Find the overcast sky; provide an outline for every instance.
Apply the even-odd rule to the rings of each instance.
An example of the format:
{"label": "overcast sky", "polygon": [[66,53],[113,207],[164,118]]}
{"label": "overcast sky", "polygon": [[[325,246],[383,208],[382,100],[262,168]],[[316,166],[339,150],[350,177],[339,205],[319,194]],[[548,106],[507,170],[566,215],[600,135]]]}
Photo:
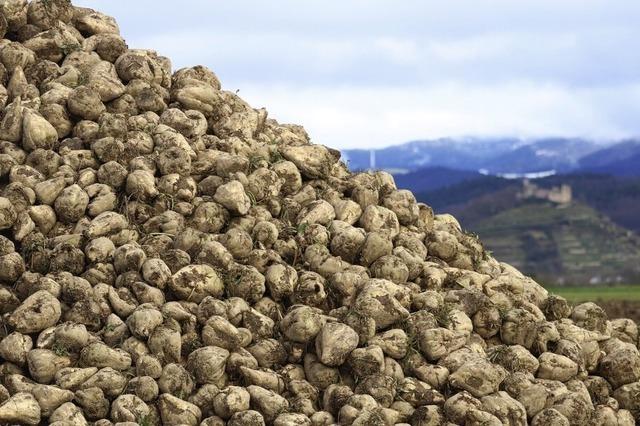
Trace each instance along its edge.
{"label": "overcast sky", "polygon": [[132,0],[81,0],[74,3],[92,7],[116,17],[131,48],[151,48],[172,59],[174,68],[202,64],[216,72],[226,90],[236,91],[255,107],[264,107],[279,121],[303,124],[315,142],[340,148],[385,146],[411,140],[449,136],[585,136],[603,140],[640,135],[640,2],[636,0],[321,0],[190,0],[172,1]]}

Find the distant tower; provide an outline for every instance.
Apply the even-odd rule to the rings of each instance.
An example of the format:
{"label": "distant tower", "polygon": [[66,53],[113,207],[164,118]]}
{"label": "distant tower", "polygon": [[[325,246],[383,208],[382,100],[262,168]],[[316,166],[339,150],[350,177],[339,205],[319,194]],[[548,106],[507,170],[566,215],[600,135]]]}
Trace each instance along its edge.
{"label": "distant tower", "polygon": [[376,150],[372,149],[370,151],[370,170],[375,170],[376,164],[375,165],[376,161],[375,151]]}
{"label": "distant tower", "polygon": [[572,200],[572,188],[571,186],[567,184],[563,184],[561,187],[561,197],[562,203],[567,204],[571,202]]}

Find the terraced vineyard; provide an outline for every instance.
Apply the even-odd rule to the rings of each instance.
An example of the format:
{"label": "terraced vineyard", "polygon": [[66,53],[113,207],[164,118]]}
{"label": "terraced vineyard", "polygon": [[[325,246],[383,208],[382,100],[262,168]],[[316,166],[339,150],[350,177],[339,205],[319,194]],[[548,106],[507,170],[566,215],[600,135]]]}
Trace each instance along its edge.
{"label": "terraced vineyard", "polygon": [[637,282],[640,275],[640,239],[633,233],[618,226],[591,208],[577,202],[567,206],[560,206],[537,202],[523,204],[472,224],[471,229],[480,235],[486,246],[498,257],[543,281],[552,284],[559,284],[581,282],[586,283]]}

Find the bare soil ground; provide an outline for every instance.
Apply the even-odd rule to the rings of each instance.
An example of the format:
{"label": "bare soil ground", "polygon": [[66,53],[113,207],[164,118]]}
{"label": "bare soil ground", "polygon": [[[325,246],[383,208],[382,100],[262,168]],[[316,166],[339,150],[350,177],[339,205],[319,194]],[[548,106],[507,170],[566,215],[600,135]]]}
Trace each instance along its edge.
{"label": "bare soil ground", "polygon": [[630,300],[632,301],[624,300],[598,300],[595,302],[604,308],[610,318],[628,318],[632,319],[638,323],[640,323],[640,301]]}

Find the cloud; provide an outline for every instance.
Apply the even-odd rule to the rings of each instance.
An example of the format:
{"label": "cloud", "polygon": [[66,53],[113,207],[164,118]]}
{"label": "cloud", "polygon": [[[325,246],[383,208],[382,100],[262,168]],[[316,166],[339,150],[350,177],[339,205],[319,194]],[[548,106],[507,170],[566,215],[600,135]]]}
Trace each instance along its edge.
{"label": "cloud", "polygon": [[131,47],[152,48],[171,58],[176,68],[198,64],[207,65],[217,73],[227,90],[237,90],[256,106],[265,106],[276,119],[304,124],[316,141],[339,147],[380,146],[420,138],[464,135],[551,136],[589,136],[597,138],[615,138],[640,134],[640,56],[634,54],[640,34],[640,2],[629,0],[519,0],[459,0],[448,2],[432,0],[345,0],[341,1],[311,0],[235,1],[183,0],[179,3],[147,0],[79,0],[83,4],[115,15]]}
{"label": "cloud", "polygon": [[[314,141],[341,148],[366,147],[379,147],[411,140],[449,136],[516,136],[525,138],[551,136],[587,136],[599,139],[628,137],[640,132],[640,125],[629,119],[640,114],[640,85],[608,89],[572,89],[551,85],[537,85],[526,81],[493,86],[467,86],[456,83],[447,83],[430,87],[393,88],[310,87],[301,90],[285,86],[248,86],[239,93],[255,106],[266,106],[273,117],[282,122],[303,123]],[[629,99],[622,107],[629,109],[626,118],[616,115],[618,105],[611,108],[602,99],[622,98]]]}
{"label": "cloud", "polygon": [[428,49],[437,59],[448,62],[464,62],[482,59],[490,59],[507,54],[514,49],[516,45],[514,37],[507,37],[503,35],[488,34],[475,37],[451,40],[437,40],[431,41],[428,45]]}
{"label": "cloud", "polygon": [[420,52],[418,44],[414,40],[390,37],[384,37],[374,40],[374,47],[386,56],[392,62],[399,64],[407,64],[418,63],[420,56]]}

